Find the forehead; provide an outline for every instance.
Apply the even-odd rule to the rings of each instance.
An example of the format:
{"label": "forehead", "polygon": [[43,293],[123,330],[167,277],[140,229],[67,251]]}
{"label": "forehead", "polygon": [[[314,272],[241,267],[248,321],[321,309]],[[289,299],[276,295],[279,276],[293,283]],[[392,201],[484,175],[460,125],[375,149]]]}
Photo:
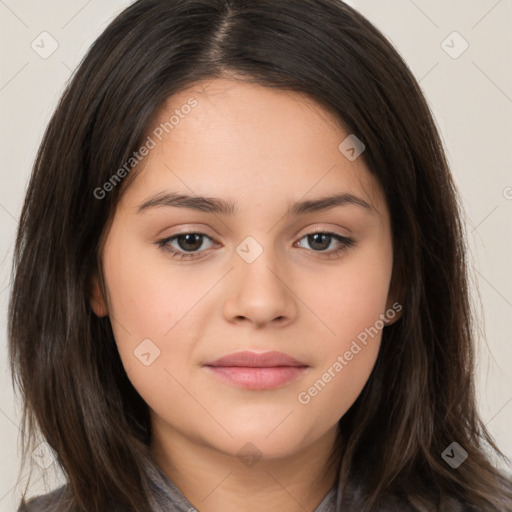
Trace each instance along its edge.
{"label": "forehead", "polygon": [[275,200],[321,194],[333,190],[358,194],[378,209],[383,200],[380,188],[361,157],[351,162],[340,149],[340,144],[350,135],[339,118],[307,96],[296,92],[266,87],[237,80],[217,79],[193,85],[168,98],[149,123],[146,136],[154,142],[154,146],[144,160],[142,172],[129,187],[129,196],[140,198],[145,195],[168,188],[191,194],[227,197],[261,197],[267,200]]}

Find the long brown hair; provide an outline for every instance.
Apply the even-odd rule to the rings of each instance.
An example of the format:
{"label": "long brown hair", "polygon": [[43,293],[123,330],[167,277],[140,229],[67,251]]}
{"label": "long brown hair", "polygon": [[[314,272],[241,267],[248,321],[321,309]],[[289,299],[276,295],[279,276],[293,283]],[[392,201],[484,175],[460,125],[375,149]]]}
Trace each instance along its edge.
{"label": "long brown hair", "polygon": [[[151,437],[148,408],[127,377],[118,353],[110,322],[115,319],[95,317],[89,304],[90,280],[96,272],[101,278],[100,244],[121,192],[135,173],[105,194],[97,193],[141,146],[152,118],[164,101],[190,84],[228,75],[266,86],[304,93],[333,113],[367,146],[362,157],[383,188],[391,216],[394,252],[393,284],[403,306],[403,318],[384,329],[380,352],[372,374],[358,399],[339,422],[339,436],[333,460],[340,460],[338,510],[373,510],[399,499],[412,510],[449,510],[449,498],[481,511],[512,510],[512,483],[491,464],[489,450],[502,456],[482,422],[476,409],[473,370],[473,331],[461,210],[440,139],[420,88],[403,60],[383,35],[357,11],[336,0],[139,0],[118,15],[91,47],[67,87],[45,133],[37,155],[20,220],[14,258],[14,280],[9,309],[9,348],[14,382],[23,395],[24,459],[34,446],[38,429],[58,456],[58,464],[68,479],[67,497],[76,509],[90,512],[124,508],[140,511],[149,509],[149,485],[142,465]],[[454,441],[468,452],[468,457],[456,470],[449,466],[440,454]]]}

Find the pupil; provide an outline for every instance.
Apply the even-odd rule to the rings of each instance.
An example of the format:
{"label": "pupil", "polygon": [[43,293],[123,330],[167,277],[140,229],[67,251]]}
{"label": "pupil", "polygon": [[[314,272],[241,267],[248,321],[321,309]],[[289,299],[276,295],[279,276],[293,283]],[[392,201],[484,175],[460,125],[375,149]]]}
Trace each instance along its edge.
{"label": "pupil", "polygon": [[[182,249],[187,250],[192,250],[197,249],[201,246],[202,242],[201,239],[201,235],[195,234],[186,234],[179,240],[179,244]],[[180,240],[185,240],[185,246],[184,248]],[[187,243],[189,246],[190,247],[186,247]],[[191,244],[192,246],[191,248],[190,246]]]}

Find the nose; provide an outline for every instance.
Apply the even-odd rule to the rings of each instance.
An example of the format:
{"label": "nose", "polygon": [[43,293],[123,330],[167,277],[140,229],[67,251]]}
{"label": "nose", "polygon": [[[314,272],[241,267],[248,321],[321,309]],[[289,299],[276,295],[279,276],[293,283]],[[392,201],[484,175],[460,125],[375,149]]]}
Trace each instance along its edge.
{"label": "nose", "polygon": [[265,250],[254,262],[248,263],[234,253],[235,268],[231,273],[223,309],[224,317],[230,322],[249,322],[259,328],[269,324],[283,326],[292,322],[298,311],[296,297],[293,291],[293,284],[288,273],[278,267],[274,253],[269,250]]}

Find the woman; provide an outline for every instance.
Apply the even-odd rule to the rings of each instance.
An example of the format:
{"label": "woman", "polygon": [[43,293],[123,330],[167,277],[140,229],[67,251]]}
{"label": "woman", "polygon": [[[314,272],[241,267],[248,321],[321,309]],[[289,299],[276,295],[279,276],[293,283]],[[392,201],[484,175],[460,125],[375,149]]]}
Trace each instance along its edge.
{"label": "woman", "polygon": [[15,278],[10,306],[10,344],[12,368],[24,398],[29,452],[39,426],[69,483],[19,510],[233,510],[512,510],[511,481],[490,464],[487,446],[499,453],[477,413],[474,394],[472,336],[462,229],[455,188],[428,105],[407,66],[379,31],[354,10],[339,1],[139,0],[119,15],[91,47],[64,94],[40,146],[21,218],[15,256]]}

